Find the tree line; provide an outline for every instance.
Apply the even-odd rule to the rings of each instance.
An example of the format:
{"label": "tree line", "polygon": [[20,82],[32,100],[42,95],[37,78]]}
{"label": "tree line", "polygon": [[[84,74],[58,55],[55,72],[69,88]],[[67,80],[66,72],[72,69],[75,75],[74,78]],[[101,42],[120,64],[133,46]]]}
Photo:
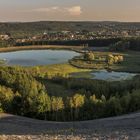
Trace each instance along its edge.
{"label": "tree line", "polygon": [[4,47],[17,46],[22,46],[39,45],[60,45],[77,46],[85,46],[85,48],[90,47],[88,48],[97,47],[107,47],[112,51],[125,51],[129,50],[140,51],[140,38],[138,37],[136,38],[118,38],[102,39],[85,40],[63,40],[65,41],[61,40],[56,41],[50,40],[39,40],[33,41],[21,42],[17,42],[13,39],[2,41],[0,41],[0,47]]}
{"label": "tree line", "polygon": [[101,39],[85,40],[55,40],[57,41],[49,40],[44,40],[34,41],[22,42],[14,44],[17,46],[21,46],[36,45],[61,45],[76,46],[86,46],[84,47],[90,46],[88,47],[92,46],[91,47],[95,46],[99,47],[106,46],[110,46],[108,45],[113,44],[121,40],[120,38],[113,38],[109,39]]}
{"label": "tree line", "polygon": [[111,51],[123,51],[124,52],[128,50],[139,51],[140,51],[140,38],[128,38],[121,40],[113,44],[114,43],[110,44],[110,46],[109,47]]}

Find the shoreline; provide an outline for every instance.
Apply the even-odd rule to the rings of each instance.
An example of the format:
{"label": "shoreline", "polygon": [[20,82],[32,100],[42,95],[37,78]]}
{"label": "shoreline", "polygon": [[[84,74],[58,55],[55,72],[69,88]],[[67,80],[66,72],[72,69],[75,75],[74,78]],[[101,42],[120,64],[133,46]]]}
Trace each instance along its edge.
{"label": "shoreline", "polygon": [[56,50],[54,49],[59,50],[63,50],[61,49],[65,50],[69,50],[73,51],[80,52],[81,49],[83,49],[83,46],[68,46],[54,45],[42,45],[44,46],[38,45],[34,45],[36,46],[20,46],[6,47],[0,48],[0,53],[11,52],[17,51],[28,50],[45,50],[50,49],[54,50],[52,49]]}

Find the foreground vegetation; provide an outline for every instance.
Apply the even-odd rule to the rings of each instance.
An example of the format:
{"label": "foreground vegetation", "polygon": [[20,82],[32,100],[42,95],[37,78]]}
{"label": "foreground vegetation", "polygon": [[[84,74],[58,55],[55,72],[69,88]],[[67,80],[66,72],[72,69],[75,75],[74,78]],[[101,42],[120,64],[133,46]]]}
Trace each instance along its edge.
{"label": "foreground vegetation", "polygon": [[[0,111],[36,118],[48,120],[61,121],[85,120],[98,118],[118,115],[135,111],[138,111],[140,108],[140,77],[138,76],[133,79],[134,80],[115,82],[109,82],[96,80],[67,78],[66,76],[56,75],[51,77],[47,75],[42,76],[38,68],[34,68],[30,69],[19,67],[0,67],[0,78],[1,76],[0,85]],[[53,68],[50,68],[51,72]],[[33,74],[38,73],[35,75]]]}

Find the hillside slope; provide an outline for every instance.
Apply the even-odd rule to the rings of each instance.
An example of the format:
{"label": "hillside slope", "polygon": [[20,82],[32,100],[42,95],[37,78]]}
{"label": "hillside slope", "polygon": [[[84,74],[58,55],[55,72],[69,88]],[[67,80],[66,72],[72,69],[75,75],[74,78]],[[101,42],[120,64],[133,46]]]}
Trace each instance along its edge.
{"label": "hillside slope", "polygon": [[32,119],[24,117],[16,116],[8,114],[0,114],[0,139],[30,139],[97,139],[95,138],[104,139],[110,139],[108,138],[117,139],[132,139],[139,140],[140,138],[140,113],[135,113],[133,114],[125,115],[117,117],[108,118],[89,121],[79,122],[71,123],[73,122],[52,122],[37,120]]}

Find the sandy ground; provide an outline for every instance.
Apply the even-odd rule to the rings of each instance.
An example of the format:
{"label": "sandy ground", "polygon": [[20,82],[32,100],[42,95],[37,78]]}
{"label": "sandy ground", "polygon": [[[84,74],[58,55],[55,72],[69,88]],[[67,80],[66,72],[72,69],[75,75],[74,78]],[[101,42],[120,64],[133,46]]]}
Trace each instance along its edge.
{"label": "sandy ground", "polygon": [[32,119],[24,117],[16,116],[8,114],[0,114],[0,140],[51,140],[55,139],[62,140],[111,140],[140,140],[140,113],[135,113],[133,114],[125,115],[117,117],[108,118],[89,121],[78,122],[72,123],[74,122],[51,122]]}

